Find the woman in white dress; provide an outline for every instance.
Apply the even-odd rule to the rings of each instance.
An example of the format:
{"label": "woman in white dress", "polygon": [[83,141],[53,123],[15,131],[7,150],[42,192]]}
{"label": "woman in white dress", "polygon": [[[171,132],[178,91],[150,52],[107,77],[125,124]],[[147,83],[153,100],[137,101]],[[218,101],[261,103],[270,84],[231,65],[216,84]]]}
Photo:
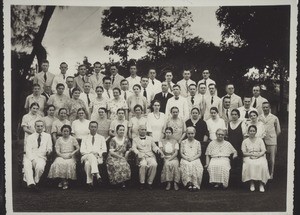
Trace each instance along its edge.
{"label": "woman in white dress", "polygon": [[210,112],[211,118],[206,121],[207,126],[209,133],[209,139],[212,140],[216,140],[217,136],[216,137],[216,132],[218,129],[222,129],[224,130],[228,129],[226,127],[225,121],[221,118],[220,118],[218,113],[219,113],[218,109],[215,107],[211,107]]}
{"label": "woman in white dress", "polygon": [[254,125],[258,128],[257,129],[256,137],[264,139],[263,138],[265,137],[266,133],[265,126],[263,122],[259,121],[258,120],[258,112],[254,110],[253,110],[249,112],[249,115],[250,121],[244,121],[242,124],[242,130],[244,137],[244,139],[248,137],[248,128],[250,125]]}
{"label": "woman in white dress", "polygon": [[187,139],[183,140],[181,144],[180,150],[181,154],[180,168],[181,174],[181,179],[184,186],[186,186],[189,191],[194,191],[199,190],[201,185],[203,173],[203,168],[202,164],[200,160],[201,152],[201,145],[199,141],[194,138],[195,136],[196,131],[194,127],[189,127],[186,129]]}
{"label": "woman in white dress", "polygon": [[147,105],[148,107],[147,100],[141,93],[141,86],[139,84],[135,84],[133,87],[133,90],[134,94],[130,96],[127,100],[129,115],[128,120],[130,120],[134,115],[135,117],[134,107],[138,104],[142,106],[143,110],[143,114],[146,114],[147,110]]}
{"label": "woman in white dress", "polygon": [[88,135],[90,131],[89,130],[89,126],[90,120],[87,120],[86,117],[88,116],[84,108],[79,108],[77,112],[77,115],[78,119],[77,119],[72,122],[72,129],[74,136],[78,142],[80,144],[83,138]]}
{"label": "woman in white dress", "polygon": [[237,152],[234,148],[229,142],[224,140],[225,133],[224,129],[223,129],[218,128],[216,132],[217,139],[216,140],[212,140],[209,144],[206,151],[206,163],[205,167],[206,167],[209,173],[209,182],[214,185],[215,188],[220,188],[218,187],[223,186],[223,188],[227,188],[228,187],[230,171],[231,168],[230,161],[229,157],[233,154],[233,159],[237,157]]}
{"label": "woman in white dress", "polygon": [[47,116],[43,117],[43,120],[45,124],[45,132],[51,134],[52,125],[55,120],[58,119],[54,116],[55,110],[55,106],[53,105],[49,105],[47,108]]}
{"label": "woman in white dress", "polygon": [[160,102],[157,100],[156,99],[153,103],[152,108],[153,106],[153,112],[149,113],[147,117],[147,125],[151,128],[152,134],[151,132],[154,142],[157,144],[162,139],[164,134],[163,133],[166,122],[166,117],[164,113],[160,112],[159,113],[160,107]]}
{"label": "woman in white dress", "polygon": [[98,86],[96,87],[96,91],[97,97],[93,100],[91,102],[90,107],[91,117],[91,121],[97,121],[98,117],[99,117],[98,112],[99,108],[102,107],[106,109],[108,108],[108,101],[104,98],[102,96],[103,91],[103,87],[102,86]]}
{"label": "woman in white dress", "polygon": [[132,139],[139,136],[139,132],[138,132],[140,124],[146,126],[148,134],[150,131],[151,133],[151,128],[149,127],[147,123],[147,119],[143,116],[142,117],[143,109],[141,105],[136,105],[134,108],[135,115],[134,117],[130,119],[128,126],[128,137]]}
{"label": "woman in white dress", "polygon": [[264,143],[262,139],[256,136],[257,130],[258,128],[254,125],[249,125],[248,131],[249,137],[242,142],[243,161],[242,180],[244,182],[250,181],[250,191],[255,191],[255,186],[254,181],[257,181],[259,184],[259,192],[265,192],[264,186],[270,178],[268,167],[268,163],[267,162],[265,152],[266,154],[266,148]]}

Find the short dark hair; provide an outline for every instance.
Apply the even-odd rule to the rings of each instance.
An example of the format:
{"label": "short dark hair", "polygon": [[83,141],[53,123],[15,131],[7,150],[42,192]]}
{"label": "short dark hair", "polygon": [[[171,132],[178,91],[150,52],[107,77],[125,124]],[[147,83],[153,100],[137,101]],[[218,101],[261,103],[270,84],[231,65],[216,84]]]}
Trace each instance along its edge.
{"label": "short dark hair", "polygon": [[45,59],[43,60],[42,60],[41,64],[45,63],[49,64],[49,61]]}
{"label": "short dark hair", "polygon": [[67,66],[69,65],[65,62],[61,62],[60,65],[61,67],[62,64],[66,64]]}
{"label": "short dark hair", "polygon": [[231,100],[232,99],[228,96],[224,96],[222,100],[223,104],[224,102],[224,100],[227,99]]}
{"label": "short dark hair", "polygon": [[60,87],[64,87],[65,89],[65,85],[61,83],[59,83],[56,85],[56,89],[58,89]]}
{"label": "short dark hair", "polygon": [[104,84],[105,80],[110,80],[111,82],[111,78],[107,76],[103,77],[102,81]]}
{"label": "short dark hair", "polygon": [[72,90],[72,94],[73,96],[74,92],[79,91],[77,92],[81,92],[79,88],[75,88],[73,89]]}
{"label": "short dark hair", "polygon": [[60,131],[61,130],[62,133],[63,129],[68,128],[70,133],[72,132],[72,129],[70,125],[65,124],[61,127]]}
{"label": "short dark hair", "polygon": [[173,133],[173,128],[171,127],[166,127],[165,129],[165,133],[167,130],[171,131],[172,135]]}
{"label": "short dark hair", "polygon": [[217,107],[211,107],[210,110],[210,112],[213,110],[217,112],[218,114],[219,112],[219,111]]}
{"label": "short dark hair", "polygon": [[120,88],[116,87],[112,89],[114,90],[113,91],[117,90],[119,93],[120,95],[121,93],[121,92]]}
{"label": "short dark hair", "polygon": [[97,85],[96,90],[99,88],[103,91],[104,91],[104,88],[102,86],[98,86]]}
{"label": "short dark hair", "polygon": [[191,84],[187,87],[190,88],[191,86],[195,86],[197,89],[197,85],[192,83],[193,84]]}
{"label": "short dark hair", "polygon": [[96,121],[90,121],[89,124],[89,128],[91,124],[96,124],[98,128],[98,122]]}
{"label": "short dark hair", "polygon": [[40,106],[37,102],[33,102],[30,106],[30,110],[33,106],[38,106],[36,107],[40,108]]}
{"label": "short dark hair", "polygon": [[143,111],[143,107],[140,105],[138,104],[134,106],[133,110],[136,111],[137,107],[138,108],[142,109],[140,110]]}
{"label": "short dark hair", "polygon": [[97,61],[93,64],[94,68],[96,64],[100,64],[100,65],[102,64],[98,61]]}
{"label": "short dark hair", "polygon": [[240,116],[240,111],[238,109],[234,109],[230,112],[233,113],[231,112],[236,112],[239,118]]}

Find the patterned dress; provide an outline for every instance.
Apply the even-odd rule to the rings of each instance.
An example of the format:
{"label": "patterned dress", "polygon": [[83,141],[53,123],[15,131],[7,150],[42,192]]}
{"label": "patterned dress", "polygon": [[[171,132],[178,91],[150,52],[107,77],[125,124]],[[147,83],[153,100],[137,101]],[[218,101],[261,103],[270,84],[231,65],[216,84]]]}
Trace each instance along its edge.
{"label": "patterned dress", "polygon": [[208,168],[209,176],[210,177],[209,182],[212,183],[222,183],[224,188],[228,187],[229,177],[230,172],[229,172],[231,168],[229,156],[234,153],[236,153],[236,151],[232,145],[228,142],[226,141],[218,142],[214,140],[209,143],[209,144],[206,151],[206,155],[208,155],[211,157]]}
{"label": "patterned dress", "polygon": [[102,97],[100,100],[97,96],[95,99],[91,101],[90,107],[94,108],[93,109],[93,112],[91,114],[91,121],[95,121],[99,118],[98,111],[100,107],[102,107],[106,109],[107,109],[108,105],[108,101],[104,98]]}
{"label": "patterned dress", "polygon": [[75,120],[77,116],[77,112],[79,108],[85,108],[83,109],[87,110],[87,108],[84,102],[80,99],[74,100],[76,99],[70,99],[67,104],[67,108],[69,116],[69,119],[71,123]]}
{"label": "patterned dress", "polygon": [[[180,179],[180,173],[179,166],[179,162],[177,156],[170,161],[165,161],[164,164],[161,175],[161,182],[171,182],[173,181],[179,183]],[[170,158],[175,152],[175,150],[179,150],[179,145],[176,140],[172,139],[168,140],[167,139],[163,139],[161,143],[160,148],[162,148],[162,150],[165,156],[165,158]]]}
{"label": "patterned dress", "polygon": [[[74,157],[67,159],[65,159],[61,157],[57,157],[51,166],[50,169],[48,176],[50,178],[60,178],[76,180],[76,161]],[[65,154],[72,153],[76,148],[80,148],[77,141],[74,137],[70,136],[69,137],[66,141],[61,137],[57,140],[55,146],[55,150],[61,153],[61,154]]]}
{"label": "patterned dress", "polygon": [[[186,186],[188,182],[190,182],[199,189],[202,181],[203,171],[203,167],[201,162],[199,158],[190,162],[182,158],[180,162],[180,166],[181,178],[183,185]],[[201,146],[200,142],[194,139],[192,143],[187,139],[186,139],[184,140],[183,140],[181,145],[182,149],[182,154],[190,158],[194,157],[195,155],[200,153],[201,155]]]}
{"label": "patterned dress", "polygon": [[98,128],[97,133],[101,135],[106,139],[109,135],[109,131],[111,124],[111,120],[106,118],[104,119],[100,119],[100,118],[96,121],[98,124]]}
{"label": "patterned dress", "polygon": [[126,103],[125,99],[121,98],[117,100],[115,99],[113,99],[108,102],[108,109],[110,112],[110,119],[112,120],[117,119],[117,110],[121,108],[126,110],[128,109],[127,102]]}
{"label": "patterned dress", "polygon": [[[265,184],[267,183],[268,179],[270,179],[267,160],[265,155],[262,156],[256,159],[252,159],[249,157],[244,157],[243,161],[242,180],[244,182],[251,180],[256,180],[261,181]],[[243,141],[242,146],[242,151],[247,153],[252,152],[259,152],[266,151],[266,148],[264,143],[262,139],[261,138],[257,138],[255,142],[253,142],[248,138]]]}
{"label": "patterned dress", "polygon": [[128,150],[131,146],[131,144],[129,140],[125,137],[120,141],[115,136],[110,142],[110,152],[114,152],[121,156],[122,156],[122,158],[118,158],[114,157],[109,153],[106,161],[107,169],[108,174],[110,183],[113,184],[118,184],[126,181],[130,179],[131,177],[131,172],[130,167],[125,157],[125,155]]}

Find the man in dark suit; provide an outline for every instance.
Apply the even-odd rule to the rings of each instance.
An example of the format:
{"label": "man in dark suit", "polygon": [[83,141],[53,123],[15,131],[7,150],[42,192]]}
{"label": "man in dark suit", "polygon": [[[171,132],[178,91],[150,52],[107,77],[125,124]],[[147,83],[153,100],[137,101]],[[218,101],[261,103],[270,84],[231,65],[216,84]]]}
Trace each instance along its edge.
{"label": "man in dark suit", "polygon": [[51,85],[45,85],[44,88],[44,90],[42,94],[41,95],[45,96],[46,100],[46,103],[52,94],[53,94],[51,89]]}
{"label": "man in dark suit", "polygon": [[80,65],[78,68],[79,75],[78,76],[74,78],[74,86],[75,88],[79,88],[82,93],[84,90],[84,83],[89,82],[89,78],[86,74],[87,69],[85,65]]}
{"label": "man in dark suit", "polygon": [[153,101],[158,100],[160,101],[160,112],[165,113],[166,105],[169,98],[173,97],[173,95],[172,94],[168,92],[168,86],[167,82],[162,82],[161,88],[162,86],[162,92],[158,93],[154,96],[154,98],[152,102],[153,104]]}

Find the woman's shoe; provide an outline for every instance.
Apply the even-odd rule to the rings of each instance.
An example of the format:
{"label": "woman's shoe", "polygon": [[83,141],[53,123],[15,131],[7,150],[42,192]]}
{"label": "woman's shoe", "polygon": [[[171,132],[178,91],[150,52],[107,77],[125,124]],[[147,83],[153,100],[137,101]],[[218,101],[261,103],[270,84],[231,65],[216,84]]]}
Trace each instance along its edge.
{"label": "woman's shoe", "polygon": [[59,182],[58,187],[61,188],[63,187],[63,182],[61,182],[63,181]]}
{"label": "woman's shoe", "polygon": [[166,187],[165,190],[168,191],[171,189],[171,185],[170,182],[168,182]]}
{"label": "woman's shoe", "polygon": [[66,180],[63,184],[62,190],[63,189],[65,190],[68,189],[68,182]]}
{"label": "woman's shoe", "polygon": [[255,191],[255,187],[254,183],[251,183],[250,186],[250,190],[251,192]]}
{"label": "woman's shoe", "polygon": [[179,190],[178,184],[175,182],[174,183],[174,190],[177,191]]}
{"label": "woman's shoe", "polygon": [[260,192],[265,192],[264,186],[261,182],[259,189]]}
{"label": "woman's shoe", "polygon": [[192,188],[193,191],[197,191],[199,189],[194,185]]}

